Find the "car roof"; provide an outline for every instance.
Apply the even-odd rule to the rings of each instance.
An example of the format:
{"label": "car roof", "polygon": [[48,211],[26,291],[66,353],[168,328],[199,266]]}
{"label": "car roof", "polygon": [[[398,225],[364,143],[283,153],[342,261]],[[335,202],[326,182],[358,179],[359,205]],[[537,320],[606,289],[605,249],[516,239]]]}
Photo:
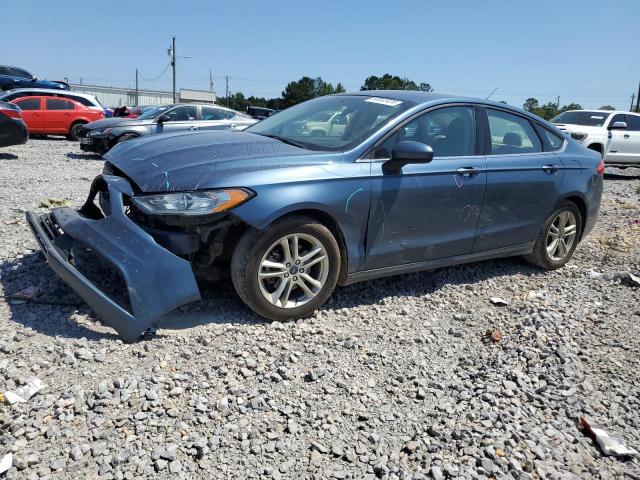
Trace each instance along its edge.
{"label": "car roof", "polygon": [[628,114],[636,116],[640,115],[639,113],[627,111],[619,110],[611,110],[589,109],[582,109],[580,110],[568,110],[565,112],[590,112],[606,114]]}
{"label": "car roof", "polygon": [[410,101],[416,103],[422,103],[447,98],[460,98],[457,96],[441,93],[407,90],[365,90],[363,91],[349,92],[338,95],[349,95],[370,96],[386,98],[404,101]]}
{"label": "car roof", "polygon": [[73,95],[89,99],[95,99],[96,97],[94,95],[81,92],[72,91],[68,90],[52,89],[38,88],[30,88],[18,88],[5,91],[0,93],[0,97],[8,94],[12,94],[24,92],[33,92],[44,95],[51,93],[67,95]]}

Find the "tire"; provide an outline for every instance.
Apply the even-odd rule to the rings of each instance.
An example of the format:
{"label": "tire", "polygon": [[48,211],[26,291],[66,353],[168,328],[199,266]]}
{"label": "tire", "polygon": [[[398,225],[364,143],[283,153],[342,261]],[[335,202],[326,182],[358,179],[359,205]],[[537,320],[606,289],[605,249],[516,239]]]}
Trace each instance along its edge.
{"label": "tire", "polygon": [[[583,221],[578,207],[572,202],[564,201],[546,220],[537,237],[532,252],[524,257],[526,261],[546,270],[554,270],[562,267],[571,259],[582,233]],[[563,218],[567,220],[562,227]],[[576,228],[568,228],[573,224]],[[554,244],[557,249],[554,252]]]}
{"label": "tire", "polygon": [[78,122],[73,124],[72,123],[69,134],[67,135],[67,139],[75,141],[79,141],[79,130],[84,124],[85,126],[85,122]]}
{"label": "tire", "polygon": [[[263,231],[250,229],[242,236],[233,253],[231,263],[231,277],[235,290],[244,303],[259,315],[271,320],[285,321],[308,316],[320,307],[332,293],[339,277],[341,262],[341,255],[338,243],[328,228],[310,217],[299,215],[295,215],[275,222]],[[289,246],[291,262],[287,262],[283,246],[284,241]],[[270,265],[280,265],[279,267],[265,266],[265,261]],[[318,252],[305,260],[314,250]],[[296,239],[299,252],[295,252]],[[312,283],[309,278],[318,283]]]}

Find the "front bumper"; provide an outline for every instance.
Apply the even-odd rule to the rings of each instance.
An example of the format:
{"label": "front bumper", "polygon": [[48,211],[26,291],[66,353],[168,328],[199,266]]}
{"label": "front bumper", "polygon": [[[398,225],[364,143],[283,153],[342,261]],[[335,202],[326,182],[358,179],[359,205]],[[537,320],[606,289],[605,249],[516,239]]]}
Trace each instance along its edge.
{"label": "front bumper", "polygon": [[101,154],[101,155],[105,153],[110,149],[112,145],[113,139],[109,134],[89,135],[81,131],[80,134],[80,149],[85,152],[91,152]]}
{"label": "front bumper", "polygon": [[[123,178],[104,175],[94,179],[88,201],[80,211],[65,207],[53,209],[50,214],[39,215],[27,211],[27,220],[40,247],[49,265],[102,319],[108,325],[115,329],[125,342],[134,342],[146,333],[155,329],[161,316],[186,303],[199,300],[200,295],[190,263],[157,244],[151,236],[127,217],[123,210],[123,196],[133,196],[130,184]],[[74,249],[76,245],[86,248],[115,268],[121,275],[126,285],[131,312],[121,306],[90,281],[74,266]],[[85,207],[92,203],[100,185],[106,185],[111,209],[109,216],[96,220],[82,214]]]}

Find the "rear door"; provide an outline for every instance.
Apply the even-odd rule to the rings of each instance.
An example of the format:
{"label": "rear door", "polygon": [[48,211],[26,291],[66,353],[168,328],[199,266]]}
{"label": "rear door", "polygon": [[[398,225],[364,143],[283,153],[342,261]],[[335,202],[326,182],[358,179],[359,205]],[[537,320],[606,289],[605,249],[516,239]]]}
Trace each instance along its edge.
{"label": "rear door", "polygon": [[513,112],[496,108],[486,108],[485,147],[487,151],[487,188],[479,220],[474,252],[479,252],[527,244],[534,241],[542,225],[557,203],[563,178],[564,170],[557,154],[552,151],[543,151],[543,142],[533,125],[526,116],[522,116]]}
{"label": "rear door", "polygon": [[26,97],[9,102],[19,106],[22,111],[22,117],[27,126],[30,133],[44,133],[44,125],[42,105],[43,97]]}
{"label": "rear door", "polygon": [[231,128],[231,120],[235,115],[231,112],[212,106],[200,106],[200,119],[198,122],[198,126],[200,130],[218,130]]}
{"label": "rear door", "polygon": [[45,105],[44,126],[47,133],[68,133],[70,124],[72,119],[72,111],[74,107],[73,103],[63,98],[57,98],[45,97]]}

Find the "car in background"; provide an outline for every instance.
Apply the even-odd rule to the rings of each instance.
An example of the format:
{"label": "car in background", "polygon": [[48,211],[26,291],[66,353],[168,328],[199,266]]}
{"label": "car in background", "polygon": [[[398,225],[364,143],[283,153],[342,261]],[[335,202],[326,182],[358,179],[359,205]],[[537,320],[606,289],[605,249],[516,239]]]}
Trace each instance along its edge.
{"label": "car in background", "polygon": [[53,89],[31,88],[20,88],[11,90],[0,94],[0,101],[9,102],[18,98],[30,96],[45,96],[65,98],[78,102],[93,110],[104,112],[104,116],[108,118],[113,114],[113,110],[103,106],[94,95],[79,92],[63,91]]}
{"label": "car in background", "polygon": [[42,80],[29,72],[21,68],[3,65],[0,65],[0,90],[7,90],[26,87],[31,88],[47,88],[59,90],[69,90],[70,88],[67,82]]}
{"label": "car in background", "polygon": [[10,103],[0,101],[0,147],[23,144],[27,142],[29,136],[27,127],[22,118],[22,114],[20,108]]}
{"label": "car in background", "polygon": [[272,109],[264,107],[248,106],[247,109],[247,114],[253,118],[260,120],[267,118],[272,115],[276,112]]}
{"label": "car in background", "polygon": [[190,132],[202,130],[241,130],[255,123],[255,120],[239,112],[216,105],[206,104],[174,104],[149,108],[146,112],[134,119],[126,118],[111,118],[83,126],[78,132],[81,150],[101,154],[105,153],[118,143],[134,138],[151,135],[180,132]]}
{"label": "car in background", "polygon": [[[523,255],[529,262],[548,270],[561,268],[570,260],[578,244],[595,226],[602,194],[604,165],[598,154],[588,150],[539,117],[499,102],[422,92],[386,90],[324,96],[298,104],[241,131],[199,132],[187,135],[164,135],[124,142],[107,153],[103,174],[95,178],[81,210],[63,207],[41,215],[27,211],[27,220],[50,266],[128,343],[156,329],[160,317],[181,305],[201,299],[196,277],[230,281],[243,302],[264,318],[281,321],[307,317],[324,304],[337,285],[493,258]],[[86,277],[79,259],[83,249],[95,259],[103,259],[119,273],[129,300],[112,298]],[[319,112],[339,112],[349,120],[344,132],[313,137],[297,131],[293,126],[314,121]]]}
{"label": "car in background", "polygon": [[22,110],[23,118],[28,128],[30,134],[39,134],[64,135],[73,140],[78,140],[78,130],[86,124],[104,118],[104,113],[90,108],[74,100],[63,98],[47,96],[30,96],[16,99],[9,102],[18,106]]}
{"label": "car in background", "polygon": [[636,113],[621,111],[593,110],[572,110],[561,113],[550,121],[584,146],[599,153],[602,157],[606,165],[624,168],[640,164],[640,114]]}

